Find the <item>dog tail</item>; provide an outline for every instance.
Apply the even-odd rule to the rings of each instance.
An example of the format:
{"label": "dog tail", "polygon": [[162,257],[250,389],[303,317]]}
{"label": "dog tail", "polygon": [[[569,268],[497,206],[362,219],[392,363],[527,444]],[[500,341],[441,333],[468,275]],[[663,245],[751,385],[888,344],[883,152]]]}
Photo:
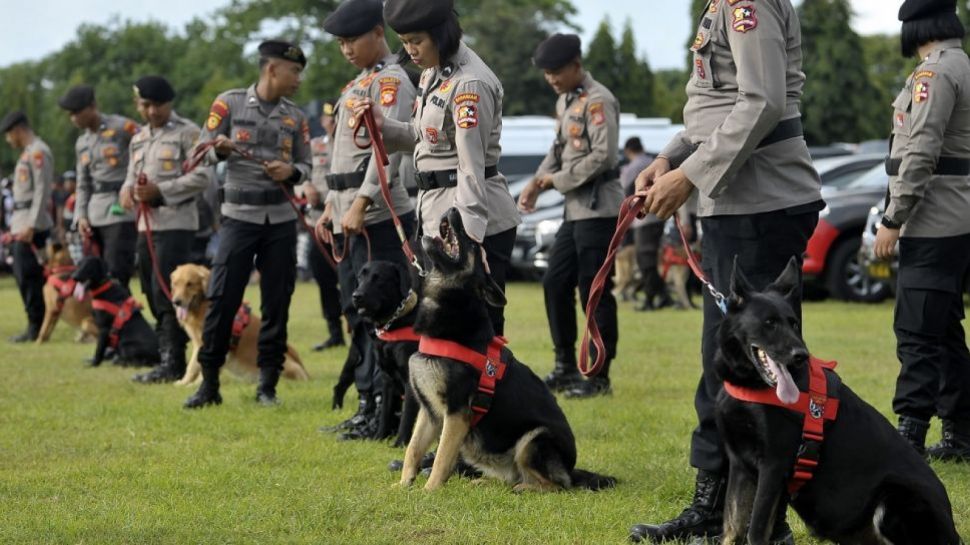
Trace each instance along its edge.
{"label": "dog tail", "polygon": [[617,481],[616,477],[602,475],[592,472],[580,469],[573,469],[571,476],[572,483],[574,488],[584,488],[593,491],[609,488],[615,488]]}

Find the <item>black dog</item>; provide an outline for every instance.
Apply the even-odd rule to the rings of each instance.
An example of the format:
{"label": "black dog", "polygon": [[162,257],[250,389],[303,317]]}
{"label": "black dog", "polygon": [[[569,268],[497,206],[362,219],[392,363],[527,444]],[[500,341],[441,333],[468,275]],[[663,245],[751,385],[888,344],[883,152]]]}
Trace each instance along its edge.
{"label": "black dog", "polygon": [[[466,461],[487,475],[499,478],[515,485],[516,490],[554,490],[581,487],[595,489],[614,486],[616,479],[577,469],[575,439],[565,416],[548,388],[527,366],[516,360],[507,348],[502,348],[500,360],[504,365],[504,375],[495,386],[488,410],[473,427],[473,406],[483,406],[478,394],[480,374],[475,367],[448,357],[432,356],[420,351],[411,358],[409,369],[411,385],[420,403],[420,410],[405,456],[401,485],[408,486],[415,480],[422,457],[434,440],[440,437],[431,475],[425,488],[431,490],[441,487],[451,474],[460,453]],[[422,335],[451,342],[484,355],[495,334],[487,314],[486,301],[494,306],[505,305],[505,296],[486,271],[481,247],[465,233],[459,212],[452,208],[442,219],[439,238],[424,237],[421,242],[431,264],[414,328]],[[485,365],[485,373],[495,373],[495,366]]]}
{"label": "black dog", "polygon": [[[746,542],[755,545],[768,544],[777,513],[789,502],[817,536],[840,543],[911,545],[956,545],[961,542],[955,529],[949,499],[942,483],[923,459],[875,409],[853,393],[833,372],[826,371],[828,401],[838,399],[835,420],[826,420],[815,474],[790,500],[786,487],[799,454],[805,416],[786,407],[742,401],[722,390],[716,405],[717,424],[726,443],[730,464],[726,502],[723,544]],[[809,355],[791,302],[797,295],[799,265],[794,258],[778,279],[763,292],[755,292],[735,265],[727,314],[719,331],[719,351],[716,361],[716,371],[728,384],[757,391],[774,389],[779,400],[790,405],[809,387]],[[815,419],[826,410],[813,399],[809,406]]]}
{"label": "black dog", "polygon": [[[408,361],[419,347],[412,329],[420,296],[420,282],[415,282],[406,266],[388,261],[375,261],[367,264],[360,270],[356,289],[352,295],[352,301],[359,314],[381,333],[375,341],[378,357],[378,364],[384,375],[380,411],[373,439],[384,439],[396,432],[395,446],[405,446],[410,439],[418,409],[418,402],[411,389],[408,377]],[[399,410],[400,418],[396,419],[395,415]]]}
{"label": "black dog", "polygon": [[[101,364],[109,347],[115,351],[117,362],[122,365],[156,365],[160,360],[157,336],[138,309],[125,305],[131,296],[129,291],[109,277],[105,264],[99,257],[89,256],[81,260],[71,277],[78,283],[74,296],[81,300],[89,293],[92,297],[94,320],[99,332],[95,353],[89,365],[96,366]],[[130,309],[131,316],[125,321],[120,329],[114,331],[116,308]]]}

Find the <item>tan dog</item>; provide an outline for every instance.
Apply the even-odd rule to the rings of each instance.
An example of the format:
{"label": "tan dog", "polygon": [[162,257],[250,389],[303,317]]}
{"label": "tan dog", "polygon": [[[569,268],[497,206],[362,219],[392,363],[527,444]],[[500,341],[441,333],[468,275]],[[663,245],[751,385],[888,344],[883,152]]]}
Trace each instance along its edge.
{"label": "tan dog", "polygon": [[[206,294],[210,276],[209,268],[193,264],[186,264],[178,267],[171,273],[171,288],[173,303],[176,308],[180,325],[186,332],[192,343],[192,354],[184,377],[174,384],[183,386],[193,384],[201,379],[201,367],[198,361],[198,355],[202,345],[202,334],[205,317],[209,304]],[[235,374],[251,380],[256,380],[260,374],[257,361],[258,349],[257,345],[261,319],[253,313],[227,356],[226,367]],[[282,373],[282,377],[294,380],[308,380],[309,376],[298,354],[293,347],[288,345]]]}
{"label": "tan dog", "polygon": [[70,278],[75,266],[67,247],[55,243],[47,248],[50,275],[42,290],[45,306],[45,313],[43,322],[36,341],[38,345],[48,341],[60,318],[78,330],[75,342],[91,341],[97,337],[98,330],[93,318],[91,303],[89,299],[80,301],[73,297],[73,282]]}
{"label": "tan dog", "polygon": [[620,248],[616,255],[614,274],[614,284],[613,295],[624,302],[636,299],[636,293],[640,286],[640,282],[636,260],[636,249],[634,244],[629,244]]}

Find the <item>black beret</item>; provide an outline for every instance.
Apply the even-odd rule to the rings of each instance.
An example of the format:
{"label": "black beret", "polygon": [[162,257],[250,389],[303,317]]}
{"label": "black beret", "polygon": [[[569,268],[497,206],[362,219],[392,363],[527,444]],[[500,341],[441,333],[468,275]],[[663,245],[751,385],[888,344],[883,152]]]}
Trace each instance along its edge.
{"label": "black beret", "polygon": [[288,42],[276,40],[269,40],[261,43],[258,47],[258,51],[262,57],[277,58],[298,63],[305,68],[307,60],[301,48]]}
{"label": "black beret", "polygon": [[324,30],[334,36],[345,38],[351,38],[363,35],[379,25],[383,25],[383,6],[381,0],[345,0],[324,20],[323,25]]}
{"label": "black beret", "polygon": [[68,90],[67,93],[58,99],[58,103],[61,108],[70,112],[77,112],[86,108],[95,102],[95,92],[94,88],[88,85],[76,85]]}
{"label": "black beret", "polygon": [[956,0],[906,0],[899,9],[898,20],[905,22],[930,17],[943,13],[956,13]]}
{"label": "black beret", "polygon": [[533,59],[534,66],[544,70],[558,70],[577,58],[581,56],[581,42],[579,36],[572,34],[566,34],[556,33],[541,42],[536,48]]}
{"label": "black beret", "polygon": [[136,97],[158,103],[163,104],[172,101],[175,96],[175,92],[170,83],[164,78],[160,76],[144,76],[136,81],[133,87]]}
{"label": "black beret", "polygon": [[454,10],[454,0],[387,0],[384,6],[384,21],[399,34],[403,34],[420,31],[427,31],[443,23]]}
{"label": "black beret", "polygon": [[0,134],[5,134],[18,125],[28,123],[28,119],[25,113],[21,111],[12,111],[5,115],[0,122]]}

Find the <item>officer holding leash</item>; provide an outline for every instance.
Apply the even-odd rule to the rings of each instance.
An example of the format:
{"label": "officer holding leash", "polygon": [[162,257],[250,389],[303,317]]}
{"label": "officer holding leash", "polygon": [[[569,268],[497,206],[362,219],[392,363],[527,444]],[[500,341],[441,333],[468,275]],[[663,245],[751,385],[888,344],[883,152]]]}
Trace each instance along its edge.
{"label": "officer holding leash", "polygon": [[219,373],[228,351],[233,322],[254,265],[260,273],[262,327],[259,334],[257,360],[260,370],[256,401],[263,405],[278,405],[276,389],[287,349],[287,326],[289,306],[296,279],[296,214],[285,193],[310,176],[309,126],[303,112],[288,98],[298,91],[307,59],[299,47],[285,41],[267,41],[260,44],[260,76],[257,83],[247,88],[223,92],[213,103],[200,139],[202,143],[215,142],[206,157],[208,164],[228,161],[227,178],[223,191],[221,242],[213,264],[208,296],[210,303],[203,330],[203,345],[198,357],[204,380],[198,391],[185,402],[185,408],[198,408],[223,402],[219,390]]}

